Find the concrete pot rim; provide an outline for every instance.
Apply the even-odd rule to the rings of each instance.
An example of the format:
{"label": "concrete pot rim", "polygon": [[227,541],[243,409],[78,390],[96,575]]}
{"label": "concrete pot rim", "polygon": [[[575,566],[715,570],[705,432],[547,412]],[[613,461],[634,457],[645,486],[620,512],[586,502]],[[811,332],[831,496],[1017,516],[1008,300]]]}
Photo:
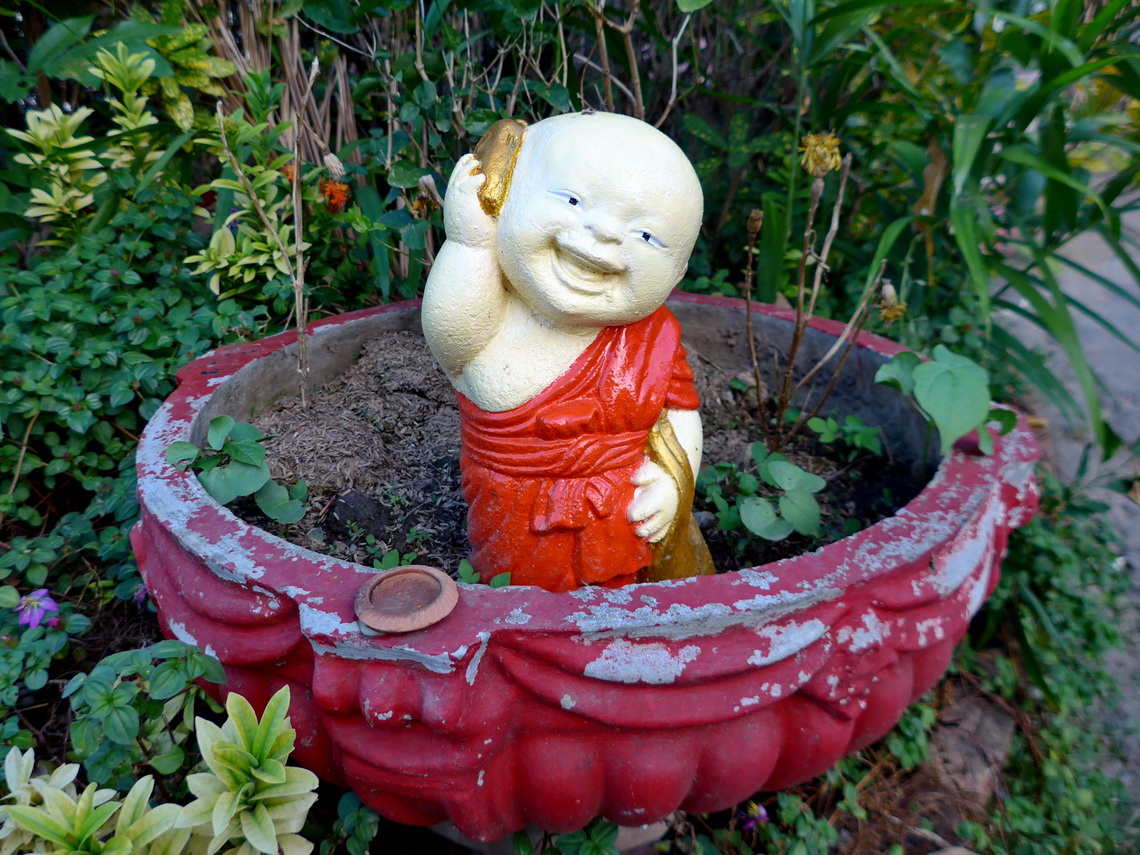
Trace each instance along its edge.
{"label": "concrete pot rim", "polygon": [[[438,674],[464,667],[473,673],[492,633],[501,631],[535,637],[569,633],[678,641],[737,627],[783,626],[762,658],[785,656],[812,643],[827,626],[801,625],[787,618],[808,606],[837,599],[846,588],[871,582],[935,552],[976,517],[997,512],[985,506],[989,487],[999,480],[1029,491],[1037,452],[1031,432],[1022,424],[1006,437],[995,437],[993,455],[979,456],[963,441],[943,460],[929,484],[897,514],[840,541],[788,559],[714,576],[629,586],[616,590],[588,588],[560,595],[524,585],[496,589],[459,583],[459,603],[449,616],[435,625],[404,635],[367,636],[359,631],[352,604],[359,588],[376,570],[297,547],[245,522],[209,498],[192,473],[180,471],[166,461],[165,451],[173,441],[187,439],[194,419],[217,388],[247,364],[296,341],[293,331],[248,344],[224,346],[190,363],[178,373],[180,387],[160,408],[145,430],[138,452],[139,494],[143,507],[203,558],[219,578],[249,586],[268,595],[267,609],[298,610],[301,630],[317,651],[359,660],[411,660]],[[935,601],[959,584],[972,567],[967,549],[959,558],[941,556],[929,577],[911,584],[910,606]],[[314,322],[310,330],[314,343],[347,325],[378,315],[415,309],[420,301],[406,301]],[[906,349],[880,336],[862,333],[856,346],[887,357]],[[674,301],[743,309],[744,301],[675,292]],[[792,311],[754,304],[752,311],[792,322]],[[837,336],[843,324],[814,318],[812,328]],[[675,662],[662,660],[665,673],[675,669]],[[979,587],[975,608],[986,593]],[[226,618],[241,623],[240,613]]]}

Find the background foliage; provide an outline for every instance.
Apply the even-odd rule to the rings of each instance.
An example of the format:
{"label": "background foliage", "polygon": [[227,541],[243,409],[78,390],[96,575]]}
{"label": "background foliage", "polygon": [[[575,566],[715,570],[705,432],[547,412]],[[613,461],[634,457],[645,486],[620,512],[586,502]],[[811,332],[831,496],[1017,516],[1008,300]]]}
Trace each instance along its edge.
{"label": "background foliage", "polygon": [[[438,205],[453,164],[498,117],[531,119],[586,107],[630,112],[660,126],[690,153],[706,190],[706,221],[683,288],[736,296],[745,263],[748,212],[762,210],[754,297],[773,302],[793,295],[798,269],[819,263],[798,244],[807,216],[811,182],[798,165],[805,136],[833,132],[853,158],[852,179],[818,312],[845,319],[857,308],[883,263],[897,309],[871,317],[874,328],[923,351],[945,344],[986,364],[996,398],[1034,386],[1072,418],[1086,420],[1106,457],[1120,444],[1101,416],[1096,379],[1083,360],[1072,317],[1081,312],[1135,349],[1131,333],[1060,291],[1057,271],[1084,268],[1068,247],[1083,232],[1099,232],[1137,282],[1100,284],[1139,307],[1135,240],[1121,229],[1140,167],[1140,81],[1134,0],[951,2],[608,2],[344,0],[170,0],[129,4],[65,0],[0,9],[0,247],[0,730],[6,743],[64,754],[26,713],[80,670],[91,675],[69,685],[74,743],[89,779],[126,788],[144,767],[182,776],[198,762],[188,729],[155,728],[157,710],[177,699],[185,713],[187,680],[208,673],[192,654],[161,648],[92,665],[82,657],[110,625],[146,602],[125,535],[136,516],[132,451],[143,425],[172,388],[177,367],[217,344],[273,333],[292,323],[293,283],[258,206],[287,245],[296,226],[288,191],[299,170],[310,312],[318,316],[418,294],[444,232]],[[1090,841],[1111,848],[1111,786],[1080,765],[1096,746],[1078,714],[1105,686],[1104,679],[1075,679],[1072,661],[1100,655],[1114,639],[1106,598],[1119,578],[1090,506],[1058,484],[1044,524],[1027,529],[963,667],[1024,712],[1023,731],[1047,752],[1023,754],[1005,811],[962,837],[993,851],[1067,852]],[[739,818],[702,838],[722,850],[826,851],[833,822],[786,795],[766,801],[770,822],[745,831]],[[1042,327],[1069,356],[1081,394],[1071,396],[1003,326],[1011,313]],[[358,805],[342,801],[331,839],[361,852],[377,826]],[[858,815],[842,768],[821,785],[821,803]],[[916,712],[896,762],[904,767],[925,744],[924,717]],[[223,156],[215,103],[220,101],[227,141],[254,188],[250,194]],[[135,746],[115,758],[92,748],[95,727]],[[563,843],[580,851],[612,842],[604,827]],[[1012,664],[981,668],[976,653],[997,646]],[[824,205],[835,204],[837,181],[825,181]],[[1036,848],[1009,848],[1011,831]]]}

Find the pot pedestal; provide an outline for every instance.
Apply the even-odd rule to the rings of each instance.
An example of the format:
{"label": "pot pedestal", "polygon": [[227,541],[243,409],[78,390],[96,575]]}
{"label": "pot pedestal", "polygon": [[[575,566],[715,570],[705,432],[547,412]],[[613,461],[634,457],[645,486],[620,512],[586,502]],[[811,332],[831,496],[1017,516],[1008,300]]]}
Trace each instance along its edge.
{"label": "pot pedestal", "polygon": [[[888,732],[906,707],[938,682],[972,617],[996,583],[1008,537],[1036,508],[1036,442],[1024,423],[994,442],[994,454],[982,457],[964,440],[942,461],[927,488],[894,515],[855,535],[795,558],[715,576],[558,594],[527,587],[459,586],[458,603],[446,617],[422,629],[400,634],[365,635],[357,623],[353,600],[375,571],[291,545],[245,523],[208,497],[194,476],[167,464],[164,452],[176,439],[202,443],[210,419],[224,413],[243,420],[295,388],[294,333],[220,349],[179,371],[179,387],[150,422],[137,454],[142,518],[131,539],[165,632],[214,654],[227,669],[226,691],[239,691],[258,708],[284,683],[292,686],[291,716],[299,737],[293,759],[334,783],[350,787],[373,809],[392,820],[422,826],[448,821],[473,841],[497,841],[529,824],[557,833],[578,829],[598,814],[627,827],[655,823],[678,809],[706,813],[733,806],[759,791],[801,783]],[[926,425],[895,391],[872,384],[875,369],[901,348],[885,339],[863,334],[846,362],[832,406],[885,429],[886,444],[899,456],[921,457]],[[314,323],[309,348],[314,386],[327,381],[352,361],[362,341],[419,325],[414,301]],[[677,294],[670,306],[700,353],[723,367],[748,366],[742,302]],[[790,314],[755,306],[758,339],[777,348],[790,337]],[[815,320],[805,342],[805,366],[827,350],[842,326]]]}

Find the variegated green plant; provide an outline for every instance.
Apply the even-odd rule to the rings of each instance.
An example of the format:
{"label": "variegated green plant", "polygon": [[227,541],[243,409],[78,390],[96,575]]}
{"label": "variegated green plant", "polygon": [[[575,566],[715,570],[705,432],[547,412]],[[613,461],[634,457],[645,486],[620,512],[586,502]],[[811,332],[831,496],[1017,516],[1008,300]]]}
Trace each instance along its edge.
{"label": "variegated green plant", "polygon": [[[203,23],[185,23],[185,0],[166,0],[161,9],[160,24],[179,28],[179,32],[148,39],[146,43],[166,60],[172,71],[171,75],[151,79],[145,85],[143,90],[149,94],[160,93],[164,112],[183,130],[189,130],[193,122],[194,113],[192,101],[183,88],[194,89],[216,97],[224,97],[225,89],[216,81],[236,73],[236,68],[231,61],[209,54],[214,41],[208,36],[209,28]],[[147,9],[136,5],[132,10],[132,19],[143,23],[154,24],[154,19]]]}
{"label": "variegated green plant", "polygon": [[37,840],[31,832],[19,826],[9,814],[8,809],[13,806],[32,807],[41,805],[43,801],[41,790],[45,787],[75,796],[74,780],[79,769],[78,764],[67,764],[59,767],[49,775],[41,775],[34,779],[32,774],[35,767],[34,751],[30,749],[22,753],[14,746],[7,754],[4,765],[4,773],[7,792],[0,802],[0,855],[13,855],[18,852],[36,853],[48,851],[46,841]]}
{"label": "variegated green plant", "polygon": [[153,141],[144,129],[158,123],[147,107],[147,98],[140,93],[155,71],[155,61],[142,53],[133,54],[120,42],[115,53],[101,49],[89,72],[107,83],[113,122],[120,130],[110,136],[111,145],[100,155],[91,146],[95,138],[79,134],[83,124],[94,111],[84,106],[67,115],[55,104],[45,110],[27,112],[27,131],[11,129],[7,133],[39,149],[15,155],[15,161],[32,167],[42,184],[31,189],[31,204],[24,215],[55,224],[57,230],[63,226],[75,226],[95,199],[94,190],[108,180],[107,168],[132,167],[140,172],[162,156],[160,152],[151,150]]}
{"label": "variegated green plant", "polygon": [[151,78],[156,68],[155,60],[142,53],[131,54],[125,43],[118,43],[115,54],[103,48],[96,55],[96,65],[90,70],[93,75],[105,81],[111,89],[117,92],[120,97],[108,96],[108,102],[113,112],[112,120],[120,129],[122,136],[107,152],[109,166],[116,168],[148,165],[160,157],[162,152],[152,149],[152,140],[148,134],[138,133],[144,128],[158,123],[158,119],[148,110],[148,99],[139,92]]}
{"label": "variegated green plant", "polygon": [[191,832],[174,826],[183,809],[177,805],[149,806],[154,780],[148,775],[136,782],[122,802],[115,800],[115,792],[91,784],[78,795],[74,781],[79,766],[70,764],[59,767],[50,775],[31,776],[35,765],[34,752],[30,749],[22,754],[13,747],[5,759],[5,776],[9,791],[0,807],[0,853],[50,853],[56,855],[87,853],[94,855],[178,855],[184,851]]}
{"label": "variegated green plant", "polygon": [[193,829],[189,852],[228,855],[308,855],[314,846],[299,835],[311,806],[315,802],[318,779],[311,771],[285,765],[297,736],[287,716],[290,694],[285,686],[269,700],[260,721],[248,701],[236,694],[230,694],[225,705],[230,718],[220,727],[200,717],[195,721],[199,748],[209,771],[188,776],[186,785],[197,798],[184,809],[177,827]]}
{"label": "variegated green plant", "polygon": [[[289,267],[279,247],[294,248],[293,225],[282,222],[290,202],[288,193],[281,191],[282,175],[274,169],[250,166],[247,170],[267,217],[280,238],[280,244],[269,235],[255,211],[252,201],[240,182],[229,179],[216,179],[209,187],[232,190],[235,209],[213,235],[208,247],[200,253],[187,257],[184,263],[197,265],[194,274],[209,273],[209,288],[224,300],[259,287],[276,276],[289,277]],[[302,240],[301,251],[310,248],[310,242]]]}
{"label": "variegated green plant", "polygon": [[38,150],[16,155],[15,161],[32,167],[35,173],[47,177],[46,186],[33,188],[31,192],[31,205],[24,215],[59,224],[73,222],[82,210],[94,202],[94,189],[107,180],[103,165],[88,146],[95,138],[79,134],[82,123],[94,112],[89,108],[82,107],[67,115],[54,104],[44,110],[30,111],[26,114],[27,131],[8,129],[10,135],[32,145]]}

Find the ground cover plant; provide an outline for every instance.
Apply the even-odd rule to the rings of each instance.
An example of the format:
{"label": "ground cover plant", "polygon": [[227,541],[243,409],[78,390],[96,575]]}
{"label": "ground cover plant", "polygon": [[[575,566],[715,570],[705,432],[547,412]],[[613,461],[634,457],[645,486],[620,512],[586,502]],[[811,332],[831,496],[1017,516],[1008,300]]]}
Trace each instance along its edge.
{"label": "ground cover plant", "polygon": [[[1077,235],[1096,230],[1138,281],[1133,241],[1120,227],[1138,171],[1136,7],[1127,0],[971,3],[806,2],[677,4],[307,0],[279,5],[171,0],[123,7],[72,0],[0,11],[0,157],[0,733],[8,753],[0,853],[69,846],[80,851],[179,851],[178,835],[202,832],[170,819],[223,794],[201,776],[218,772],[218,733],[193,721],[223,720],[192,681],[219,676],[203,653],[157,639],[126,535],[135,518],[133,446],[185,362],[218,344],[261,336],[293,323],[296,287],[281,256],[303,246],[309,311],[320,316],[417,293],[443,234],[438,205],[451,164],[500,116],[534,119],[571,108],[619,109],[661,125],[688,150],[703,180],[708,214],[686,289],[735,295],[750,269],[752,299],[797,301],[806,281],[815,315],[848,319],[932,354],[942,344],[988,368],[993,398],[1033,387],[1090,428],[1108,457],[1120,442],[1100,415],[1097,382],[1081,356],[1071,317],[1079,311],[1131,344],[1131,334],[1060,291],[1055,270],[1083,265],[1065,246]],[[985,852],[1128,851],[1120,790],[1095,770],[1104,742],[1087,714],[1095,697],[1112,693],[1103,673],[1078,667],[1117,641],[1112,613],[1125,579],[1093,502],[1053,483],[1041,518],[1015,537],[1002,586],[981,616],[948,684],[998,698],[1013,711],[1019,734],[996,806],[927,831]],[[887,816],[923,817],[889,796],[919,778],[929,732],[948,698],[943,690],[910,712],[894,735],[805,788],[761,796],[728,815],[682,817],[666,845],[683,852],[930,851],[930,838],[907,837]],[[233,709],[244,730],[225,738],[262,765],[286,806],[230,801],[208,833],[236,851],[305,850],[298,833],[327,851],[364,852],[381,825],[354,797],[326,791],[302,829],[304,794],[271,746],[249,744],[248,712]],[[1024,316],[1054,337],[1074,365],[1080,392],[1069,394],[1002,325],[1003,311]],[[613,828],[601,822],[577,834],[527,845],[565,852],[612,852]],[[868,435],[825,411],[805,419],[803,430],[865,443]],[[828,251],[808,236],[815,206],[842,217]],[[813,175],[839,153],[853,156],[845,203],[839,204],[839,170]],[[1100,282],[1137,306],[1136,283]],[[253,188],[252,196],[223,151],[221,132]],[[771,532],[774,522],[753,502],[755,528]],[[783,490],[813,495],[812,484],[788,481]],[[33,770],[28,750],[55,772]],[[253,196],[273,221],[268,232]]]}

